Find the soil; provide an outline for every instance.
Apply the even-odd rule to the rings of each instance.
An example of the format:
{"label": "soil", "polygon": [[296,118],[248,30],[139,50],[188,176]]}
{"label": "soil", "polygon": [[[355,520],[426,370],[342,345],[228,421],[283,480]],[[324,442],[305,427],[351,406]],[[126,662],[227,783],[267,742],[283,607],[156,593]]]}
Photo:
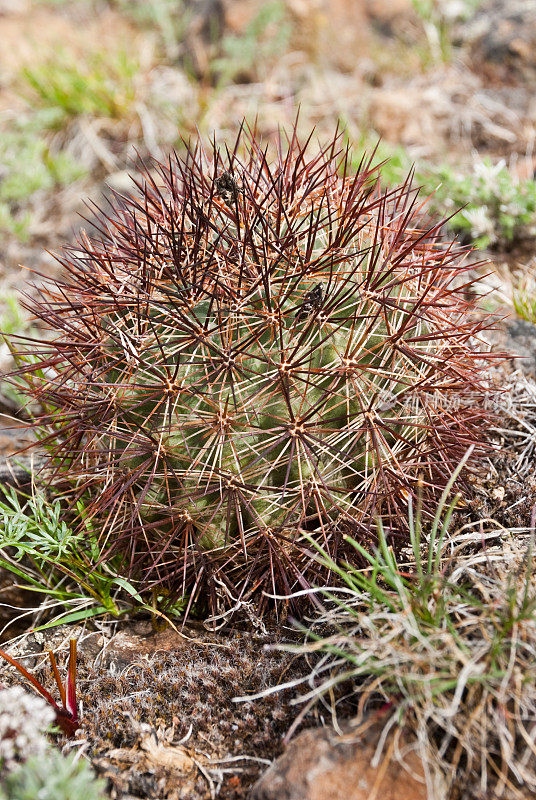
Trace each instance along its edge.
{"label": "soil", "polygon": [[[305,664],[277,648],[278,643],[298,641],[295,631],[280,629],[256,631],[250,628],[226,629],[224,633],[209,632],[201,625],[189,624],[177,633],[170,629],[158,633],[150,621],[137,620],[121,626],[113,633],[109,626],[93,633],[66,626],[55,631],[24,636],[19,645],[9,650],[47,686],[53,686],[52,670],[41,656],[48,647],[64,653],[68,639],[78,638],[78,691],[82,710],[80,728],[74,740],[62,742],[65,750],[81,748],[99,773],[108,779],[112,798],[165,798],[169,800],[201,800],[215,794],[227,800],[242,799],[269,762],[283,751],[283,738],[297,714],[289,702],[295,691],[287,690],[273,693],[253,703],[235,700],[302,677]],[[11,684],[13,672],[4,665],[0,666],[0,682]],[[316,713],[307,722],[316,725],[321,719]]]}

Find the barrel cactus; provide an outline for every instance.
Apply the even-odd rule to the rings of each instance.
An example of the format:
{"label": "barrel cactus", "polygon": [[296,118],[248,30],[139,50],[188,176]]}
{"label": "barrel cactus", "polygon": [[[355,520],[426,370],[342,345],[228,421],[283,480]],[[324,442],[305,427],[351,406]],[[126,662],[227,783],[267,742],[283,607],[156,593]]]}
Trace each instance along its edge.
{"label": "barrel cactus", "polygon": [[101,212],[93,237],[84,234],[60,255],[64,278],[49,283],[29,307],[50,333],[21,347],[27,390],[43,411],[34,420],[49,454],[48,480],[85,502],[84,523],[91,519],[109,553],[122,553],[125,571],[145,588],[162,586],[169,596],[186,595],[214,611],[228,602],[304,589],[320,577],[309,540],[317,538],[332,556],[351,558],[343,534],[373,538],[374,519],[381,517],[392,542],[404,542],[404,512],[419,480],[424,508],[433,503],[469,445],[482,440],[484,377],[492,357],[475,344],[488,319],[473,313],[463,250],[440,238],[441,225],[427,227],[411,183],[384,192],[370,159],[352,169],[352,156],[337,134],[324,148],[299,143],[296,133],[275,143],[273,161],[252,132],[242,129],[232,150],[191,146],[185,155],[147,168],[132,197],[115,196],[112,212]]}

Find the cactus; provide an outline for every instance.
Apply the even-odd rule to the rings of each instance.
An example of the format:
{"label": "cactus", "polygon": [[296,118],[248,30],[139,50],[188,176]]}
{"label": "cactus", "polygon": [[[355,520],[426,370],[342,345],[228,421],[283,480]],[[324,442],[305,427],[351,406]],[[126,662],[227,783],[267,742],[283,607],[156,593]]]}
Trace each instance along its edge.
{"label": "cactus", "polygon": [[87,505],[83,524],[97,524],[108,553],[123,553],[125,570],[146,588],[163,587],[170,597],[187,594],[215,612],[223,602],[307,588],[322,568],[313,559],[307,537],[317,538],[332,556],[353,558],[343,534],[373,540],[373,518],[380,516],[393,544],[405,542],[403,515],[419,478],[424,509],[436,499],[468,446],[483,439],[485,373],[493,357],[474,344],[489,318],[472,314],[465,250],[440,238],[441,225],[427,226],[409,179],[402,187],[382,192],[370,157],[352,171],[352,157],[339,133],[322,149],[280,135],[272,162],[251,130],[243,126],[232,150],[207,149],[199,143],[146,171],[134,197],[115,196],[112,212],[101,212],[97,236],[85,235],[59,256],[65,277],[46,286],[29,307],[51,332],[44,341],[23,344],[20,378],[43,411],[34,421],[48,450],[53,484]]}

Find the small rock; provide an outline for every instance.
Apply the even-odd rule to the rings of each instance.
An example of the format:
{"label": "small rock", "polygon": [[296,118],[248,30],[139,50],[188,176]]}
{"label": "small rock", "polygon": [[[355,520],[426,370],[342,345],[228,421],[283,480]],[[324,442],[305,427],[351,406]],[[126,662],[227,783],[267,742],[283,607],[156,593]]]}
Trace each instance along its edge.
{"label": "small rock", "polygon": [[[332,728],[309,729],[299,734],[290,744],[284,754],[273,763],[254,786],[249,800],[369,800],[373,797],[377,800],[424,800],[428,797],[422,761],[400,731],[396,744],[389,735],[383,746],[383,751],[377,766],[372,765],[383,724],[379,722],[368,727],[361,733],[357,730],[339,737]],[[404,759],[402,764],[395,753]]]}

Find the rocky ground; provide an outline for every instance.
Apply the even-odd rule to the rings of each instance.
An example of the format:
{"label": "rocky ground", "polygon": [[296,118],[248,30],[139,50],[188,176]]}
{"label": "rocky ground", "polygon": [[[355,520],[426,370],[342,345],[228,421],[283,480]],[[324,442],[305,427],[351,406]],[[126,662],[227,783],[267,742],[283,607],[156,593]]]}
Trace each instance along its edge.
{"label": "rocky ground", "polygon": [[[233,137],[242,117],[254,118],[267,141],[297,118],[302,134],[315,125],[319,139],[330,135],[339,119],[358,147],[370,147],[381,137],[381,148],[405,164],[445,165],[471,174],[475,163],[503,161],[516,182],[534,178],[536,167],[536,1],[526,0],[418,4],[407,0],[294,0],[266,4],[265,0],[49,0],[0,0],[0,314],[3,330],[24,334],[31,324],[14,300],[16,290],[33,291],[43,275],[57,274],[61,267],[51,254],[83,228],[91,230],[91,203],[103,204],[111,189],[128,192],[138,157],[159,159],[198,130],[223,142]],[[375,757],[382,727],[380,710],[355,729],[348,721],[356,711],[350,700],[339,707],[342,729],[327,703],[317,706],[295,726],[300,706],[290,705],[294,688],[245,704],[233,699],[303,678],[311,664],[267,646],[300,638],[289,624],[240,622],[217,633],[193,622],[178,631],[159,631],[148,616],[117,623],[102,622],[29,635],[29,628],[47,617],[19,612],[36,606],[32,597],[13,588],[11,577],[0,572],[0,641],[16,641],[11,651],[30,668],[47,674],[40,655],[48,646],[63,654],[69,637],[79,638],[79,688],[83,711],[80,732],[64,749],[81,751],[107,780],[111,798],[206,798],[272,800],[314,800],[446,797],[439,776],[426,774],[410,732],[401,729],[383,751],[383,760]],[[505,390],[499,411],[502,423],[493,433],[498,452],[483,465],[460,521],[486,519],[505,529],[534,530],[536,494],[536,372],[534,323],[516,316],[513,300],[518,285],[530,285],[536,265],[536,215],[509,238],[494,234],[476,256],[482,289],[491,293],[486,301],[504,318],[491,336],[496,347],[523,356],[509,361],[494,378]],[[6,483],[16,466],[11,456],[24,442],[24,411],[6,387],[0,387],[0,458]],[[1,346],[0,367],[5,372],[12,364],[8,347]],[[528,798],[521,788],[505,787],[503,797]],[[477,798],[474,787],[456,788],[458,798]],[[14,671],[3,666],[0,677],[7,684],[14,682]],[[63,63],[63,78],[58,78],[49,64]],[[92,83],[95,63],[106,77]],[[297,735],[285,748],[284,736],[292,728]],[[397,759],[401,752],[408,754],[403,768]],[[67,80],[61,93],[53,81]],[[260,773],[283,752],[262,778]]]}

